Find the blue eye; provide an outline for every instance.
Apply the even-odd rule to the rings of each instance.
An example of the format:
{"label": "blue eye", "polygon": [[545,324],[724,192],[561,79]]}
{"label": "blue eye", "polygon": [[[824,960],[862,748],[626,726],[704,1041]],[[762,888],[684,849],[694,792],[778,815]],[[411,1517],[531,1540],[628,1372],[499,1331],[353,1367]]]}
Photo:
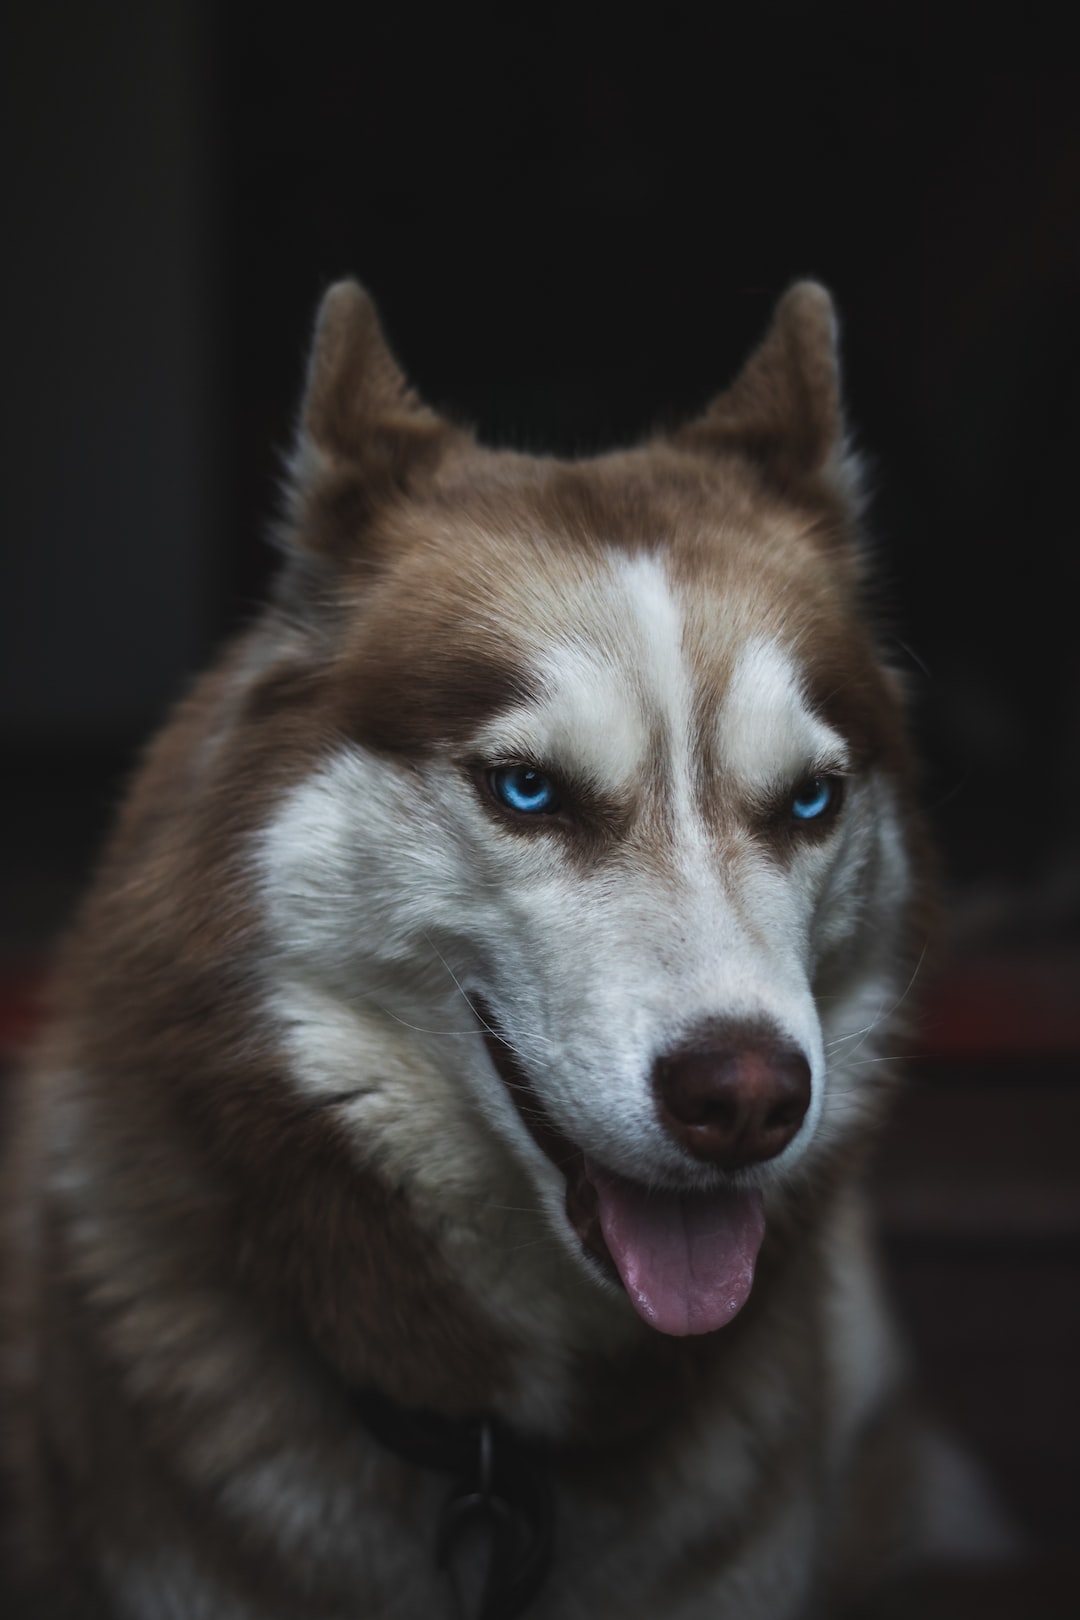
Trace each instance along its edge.
{"label": "blue eye", "polygon": [[836,786],[834,781],[827,777],[818,776],[810,779],[801,785],[791,801],[791,811],[796,820],[809,821],[819,818],[834,804],[836,797]]}
{"label": "blue eye", "polygon": [[519,764],[492,769],[489,783],[496,798],[505,808],[524,815],[552,813],[559,808],[558,794],[552,778],[533,766]]}

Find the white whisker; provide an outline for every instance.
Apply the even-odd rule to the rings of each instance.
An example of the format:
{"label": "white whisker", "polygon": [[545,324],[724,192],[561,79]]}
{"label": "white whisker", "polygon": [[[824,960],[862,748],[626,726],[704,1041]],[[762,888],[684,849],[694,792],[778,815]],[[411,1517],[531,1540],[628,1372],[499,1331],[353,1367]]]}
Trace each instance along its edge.
{"label": "white whisker", "polygon": [[859,1029],[828,1043],[825,1049],[828,1053],[840,1045],[863,1036],[864,1040],[853,1050],[857,1052],[865,1043],[865,1038],[895,1013],[907,998],[911,991],[923,964],[928,948],[928,941],[923,947],[914,969],[904,990],[887,1012],[878,1011],[871,1022]]}

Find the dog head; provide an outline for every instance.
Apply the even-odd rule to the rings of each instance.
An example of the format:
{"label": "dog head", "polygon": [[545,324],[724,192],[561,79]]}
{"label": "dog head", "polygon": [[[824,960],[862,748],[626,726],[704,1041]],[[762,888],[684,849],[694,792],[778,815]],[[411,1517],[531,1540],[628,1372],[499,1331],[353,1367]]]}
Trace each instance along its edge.
{"label": "dog head", "polygon": [[725,1323],[746,1300],[769,1203],[786,1184],[820,1173],[861,1124],[877,1088],[871,1062],[909,969],[908,763],[896,683],[879,658],[863,612],[854,468],[844,443],[831,301],[816,284],[793,286],[743,373],[697,422],[626,452],[570,463],[484,449],[415,399],[385,345],[367,295],[348,282],[328,293],[319,320],[291,482],[283,604],[334,745],[278,806],[263,844],[263,893],[280,962],[327,1004],[394,1021],[477,1121],[517,1155],[561,1240],[602,1280],[615,1268],[640,1314],[666,1333],[707,1332]]}

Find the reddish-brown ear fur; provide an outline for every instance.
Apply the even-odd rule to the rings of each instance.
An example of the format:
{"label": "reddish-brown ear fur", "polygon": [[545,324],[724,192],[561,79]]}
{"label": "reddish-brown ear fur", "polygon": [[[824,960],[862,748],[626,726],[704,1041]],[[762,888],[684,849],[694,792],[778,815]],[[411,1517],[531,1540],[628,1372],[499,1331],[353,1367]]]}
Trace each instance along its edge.
{"label": "reddish-brown ear fur", "polygon": [[837,345],[837,323],[830,294],[816,282],[795,283],[780,300],[766,335],[733,384],[714,400],[704,415],[678,433],[675,441],[686,448],[713,454],[734,450],[765,466],[772,478],[794,484],[825,473],[846,484],[842,462],[844,451]]}
{"label": "reddish-brown ear fur", "polygon": [[373,435],[385,444],[394,440],[414,441],[438,427],[438,419],[423,406],[409,387],[383,336],[373,300],[354,280],[343,280],[326,292],[318,312],[301,416],[301,429],[315,448],[329,456],[349,460],[368,457]]}
{"label": "reddish-brown ear fur", "polygon": [[385,340],[372,299],[354,280],[343,280],[327,290],[319,310],[300,417],[298,442],[291,466],[291,498],[286,540],[290,545],[325,555],[341,554],[355,543],[374,510],[389,500],[414,488],[417,480],[434,467],[450,442],[464,436],[421,402],[404,377]]}

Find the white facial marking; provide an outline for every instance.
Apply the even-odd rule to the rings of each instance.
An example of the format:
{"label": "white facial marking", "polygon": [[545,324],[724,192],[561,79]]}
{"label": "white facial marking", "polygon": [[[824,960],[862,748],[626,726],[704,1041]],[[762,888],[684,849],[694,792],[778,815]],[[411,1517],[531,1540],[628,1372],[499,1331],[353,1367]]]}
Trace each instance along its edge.
{"label": "white facial marking", "polygon": [[545,690],[540,701],[514,710],[490,723],[479,737],[482,752],[493,759],[524,760],[547,765],[556,763],[570,776],[617,794],[629,791],[648,746],[648,735],[641,708],[632,689],[628,691],[614,651],[567,639],[536,664]]}
{"label": "white facial marking", "polygon": [[637,677],[646,696],[652,716],[662,723],[669,739],[688,743],[693,688],[684,650],[684,617],[664,569],[658,558],[643,553],[635,557],[616,559],[616,574],[622,587],[634,628]]}
{"label": "white facial marking", "polygon": [[721,759],[748,795],[762,795],[812,774],[843,770],[849,762],[849,751],[842,738],[810,711],[793,658],[777,642],[763,638],[749,639],[740,652],[721,707],[719,729]]}
{"label": "white facial marking", "polygon": [[692,689],[682,646],[682,615],[660,561],[644,554],[633,557],[613,555],[593,586],[575,605],[579,624],[561,628],[554,639],[535,648],[532,661],[543,695],[537,703],[523,705],[496,719],[481,733],[480,746],[493,757],[520,758],[560,765],[565,772],[616,795],[629,793],[640,780],[656,732],[662,731],[685,761]]}

